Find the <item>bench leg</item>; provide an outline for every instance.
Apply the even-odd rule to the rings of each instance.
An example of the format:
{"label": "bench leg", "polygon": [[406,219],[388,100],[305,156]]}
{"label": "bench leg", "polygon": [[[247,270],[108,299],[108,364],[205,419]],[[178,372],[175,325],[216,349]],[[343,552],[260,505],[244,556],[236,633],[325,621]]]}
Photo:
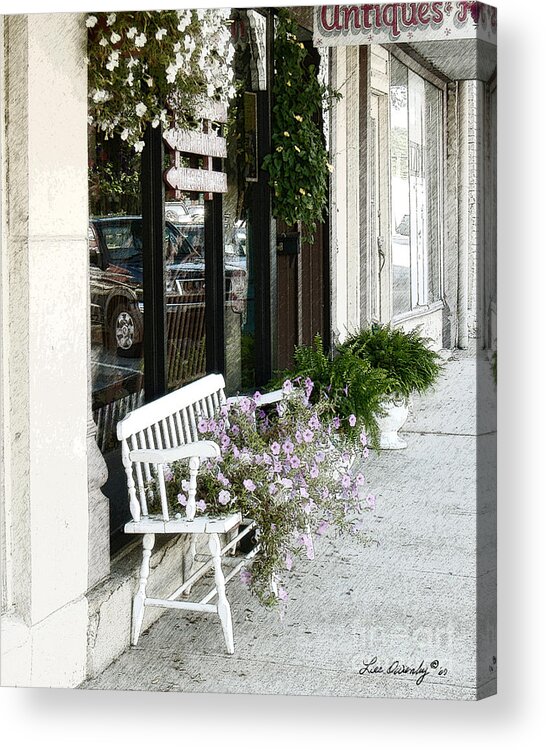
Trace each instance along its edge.
{"label": "bench leg", "polygon": [[216,532],[209,535],[209,550],[214,562],[214,566],[215,584],[218,596],[218,613],[222,626],[227,650],[229,654],[234,654],[234,645],[232,624],[231,611],[229,603],[226,597],[225,588],[225,580],[221,565],[220,546],[219,536]]}
{"label": "bench leg", "polygon": [[132,645],[137,645],[143,620],[146,594],[146,585],[150,570],[150,560],[151,554],[155,541],[155,534],[144,534],[142,542],[143,546],[142,562],[141,564],[139,586],[133,602],[131,641]]}
{"label": "bench leg", "polygon": [[[195,562],[196,544],[195,535],[192,534],[188,545],[183,557],[183,581],[187,581],[191,576],[193,572],[194,560]],[[184,596],[186,597],[191,593],[192,585],[184,591]]]}

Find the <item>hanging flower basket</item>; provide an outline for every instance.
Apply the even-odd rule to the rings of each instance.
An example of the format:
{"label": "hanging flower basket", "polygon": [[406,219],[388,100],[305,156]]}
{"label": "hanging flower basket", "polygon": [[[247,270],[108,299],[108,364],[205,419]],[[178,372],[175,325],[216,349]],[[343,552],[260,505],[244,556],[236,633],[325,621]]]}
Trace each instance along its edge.
{"label": "hanging flower basket", "polygon": [[89,122],[108,138],[116,133],[138,152],[143,150],[146,125],[186,128],[194,124],[199,107],[205,99],[228,103],[235,93],[231,63],[234,53],[230,30],[229,9],[216,9],[122,13],[99,13],[88,15],[85,25],[89,28],[88,51],[89,85]]}

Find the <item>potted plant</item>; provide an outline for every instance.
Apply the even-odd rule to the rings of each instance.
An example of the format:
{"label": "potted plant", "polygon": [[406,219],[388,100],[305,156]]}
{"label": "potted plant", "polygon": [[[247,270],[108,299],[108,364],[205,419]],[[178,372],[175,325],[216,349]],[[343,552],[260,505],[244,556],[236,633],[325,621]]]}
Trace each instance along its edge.
{"label": "potted plant", "polygon": [[[256,522],[258,548],[250,570],[243,569],[241,577],[263,605],[270,606],[286,602],[288,595],[286,580],[298,557],[314,558],[313,537],[321,536],[330,527],[342,532],[360,534],[364,526],[364,513],[375,505],[373,496],[364,497],[362,490],[365,481],[362,474],[353,475],[348,470],[350,458],[338,422],[332,418],[327,400],[319,397],[313,405],[309,402],[314,385],[309,381],[299,388],[287,380],[284,385],[285,399],[267,411],[259,406],[260,394],[243,398],[230,406],[224,405],[215,418],[199,420],[198,429],[203,439],[215,441],[220,446],[221,457],[203,461],[197,479],[197,515],[204,513],[211,516],[237,511]],[[165,468],[165,480],[168,502],[173,516],[182,512],[187,501],[188,463],[180,460]]]}
{"label": "potted plant", "polygon": [[375,370],[383,372],[387,376],[385,396],[382,405],[384,414],[378,416],[378,425],[381,433],[379,444],[382,449],[401,449],[406,447],[406,443],[398,436],[398,431],[406,421],[409,409],[409,400],[413,392],[423,393],[431,387],[437,380],[441,368],[439,355],[428,347],[430,340],[423,337],[418,329],[408,332],[386,325],[375,324],[368,328],[351,335],[339,348],[340,356],[350,353],[368,363]]}
{"label": "potted plant", "polygon": [[364,359],[348,348],[338,352],[335,357],[329,356],[325,353],[321,337],[316,335],[312,346],[303,345],[297,346],[294,353],[294,368],[286,371],[270,385],[277,389],[286,378],[302,383],[312,381],[314,385],[310,398],[312,402],[324,401],[329,411],[350,444],[355,445],[362,443],[365,449],[368,443],[373,447],[379,447],[379,437],[378,416],[383,413],[382,404],[385,394],[393,389],[394,385],[385,371],[374,367],[370,361]]}

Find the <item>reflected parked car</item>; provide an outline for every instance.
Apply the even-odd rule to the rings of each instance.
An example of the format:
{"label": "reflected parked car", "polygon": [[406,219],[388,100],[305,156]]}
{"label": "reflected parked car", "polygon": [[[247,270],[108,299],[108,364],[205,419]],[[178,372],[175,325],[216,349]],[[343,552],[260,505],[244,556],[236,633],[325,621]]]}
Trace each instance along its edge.
{"label": "reflected parked car", "polygon": [[[90,278],[91,294],[91,323],[93,342],[101,339],[103,345],[125,357],[137,357],[141,353],[143,338],[143,293],[142,288],[143,266],[142,218],[137,216],[91,218],[89,228]],[[176,316],[176,331],[183,327],[185,337],[191,337],[193,329],[191,322],[192,311],[198,312],[201,320],[205,304],[205,273],[204,248],[189,241],[185,226],[171,221],[165,221],[164,249],[166,262],[166,308],[168,329],[171,316]],[[240,313],[241,302],[246,296],[246,271],[230,264],[226,266],[226,300]]]}

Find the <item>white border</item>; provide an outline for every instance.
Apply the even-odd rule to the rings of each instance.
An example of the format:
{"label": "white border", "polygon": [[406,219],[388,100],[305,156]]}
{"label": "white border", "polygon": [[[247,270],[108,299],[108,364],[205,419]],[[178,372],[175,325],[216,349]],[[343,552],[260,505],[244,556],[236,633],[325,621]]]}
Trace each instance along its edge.
{"label": "white border", "polygon": [[[546,276],[546,215],[543,94],[545,78],[540,34],[544,4],[538,0],[498,0],[499,18],[499,328],[500,363],[499,370],[499,696],[476,704],[468,703],[351,699],[95,692],[4,688],[0,692],[0,718],[7,746],[101,748],[132,745],[180,748],[197,741],[200,746],[304,748],[322,747],[427,748],[446,750],[467,746],[471,748],[537,747],[544,714],[543,682],[545,611],[544,557],[546,440],[536,416],[545,420],[544,391],[544,308]],[[28,12],[181,7],[190,3],[126,2],[8,2],[1,12]],[[203,7],[227,4],[201,1]]]}

